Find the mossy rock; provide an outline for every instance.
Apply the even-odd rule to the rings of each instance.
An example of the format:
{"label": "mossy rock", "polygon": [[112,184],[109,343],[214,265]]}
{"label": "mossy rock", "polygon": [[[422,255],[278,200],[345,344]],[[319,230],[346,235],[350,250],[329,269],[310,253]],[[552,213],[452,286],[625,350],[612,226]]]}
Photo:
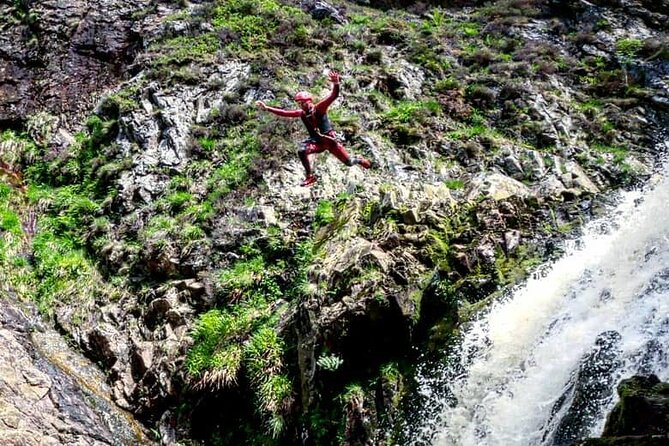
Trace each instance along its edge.
{"label": "mossy rock", "polygon": [[617,390],[621,399],[609,416],[603,432],[603,437],[608,437],[632,435],[669,435],[669,384],[660,382],[654,374],[648,376],[635,376],[620,383]]}

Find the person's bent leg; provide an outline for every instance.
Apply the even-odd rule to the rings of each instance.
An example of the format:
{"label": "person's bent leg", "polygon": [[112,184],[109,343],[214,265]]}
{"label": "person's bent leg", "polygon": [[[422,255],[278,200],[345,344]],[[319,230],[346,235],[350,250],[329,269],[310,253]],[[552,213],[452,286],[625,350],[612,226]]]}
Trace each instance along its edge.
{"label": "person's bent leg", "polygon": [[305,180],[300,184],[303,186],[308,186],[314,184],[316,181],[316,177],[314,173],[313,164],[311,158],[314,153],[320,153],[326,149],[322,147],[312,140],[307,140],[298,151],[298,156],[305,170]]}

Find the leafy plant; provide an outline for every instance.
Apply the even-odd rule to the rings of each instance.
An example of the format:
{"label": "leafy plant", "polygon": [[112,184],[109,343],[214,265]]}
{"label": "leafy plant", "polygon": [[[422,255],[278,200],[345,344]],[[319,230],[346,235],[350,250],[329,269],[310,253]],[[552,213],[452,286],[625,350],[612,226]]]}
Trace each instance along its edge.
{"label": "leafy plant", "polygon": [[621,60],[623,66],[625,85],[629,87],[629,82],[627,66],[631,64],[633,60],[641,49],[643,45],[639,39],[631,38],[624,39],[621,39],[616,42],[616,52]]}
{"label": "leafy plant", "polygon": [[334,354],[324,354],[319,357],[317,361],[317,365],[321,368],[327,371],[335,371],[343,364],[344,360],[338,356]]}
{"label": "leafy plant", "polygon": [[248,176],[248,170],[253,160],[257,155],[259,144],[257,138],[249,133],[243,133],[241,129],[228,130],[228,137],[220,141],[221,146],[220,150],[225,155],[226,159],[219,167],[215,168],[211,175],[207,181],[209,192],[207,200],[212,203],[223,197],[238,186],[244,183]]}
{"label": "leafy plant", "polygon": [[245,369],[257,400],[258,412],[264,416],[267,422],[269,436],[277,438],[284,429],[283,409],[292,395],[292,383],[284,371],[283,359],[285,346],[274,327],[278,314],[273,314],[268,301],[260,296],[252,301],[247,301],[230,309],[215,309],[201,315],[196,323],[193,335],[195,343],[187,355],[186,367],[190,376],[197,380],[199,386],[219,388],[236,384],[241,371]]}
{"label": "leafy plant", "polygon": [[314,227],[317,228],[327,225],[331,223],[335,220],[334,204],[328,200],[323,200],[318,203],[315,214],[314,221]]}
{"label": "leafy plant", "polygon": [[481,24],[476,22],[464,22],[459,24],[459,29],[462,34],[466,37],[475,37],[479,35],[481,28]]}

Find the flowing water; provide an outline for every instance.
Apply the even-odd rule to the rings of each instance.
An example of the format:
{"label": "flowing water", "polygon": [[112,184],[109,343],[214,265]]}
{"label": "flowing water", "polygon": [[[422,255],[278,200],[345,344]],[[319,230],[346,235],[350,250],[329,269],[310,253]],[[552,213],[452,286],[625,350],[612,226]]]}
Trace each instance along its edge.
{"label": "flowing water", "polygon": [[565,256],[537,273],[523,285],[495,304],[465,329],[461,341],[441,371],[423,375],[421,393],[428,402],[422,416],[426,421],[410,429],[410,445],[461,446],[558,446],[586,436],[599,436],[608,412],[616,402],[615,385],[619,380],[637,373],[655,373],[662,380],[669,379],[667,351],[669,339],[669,181],[666,172],[645,190],[624,193],[608,217],[589,224],[582,237],[569,243]]}

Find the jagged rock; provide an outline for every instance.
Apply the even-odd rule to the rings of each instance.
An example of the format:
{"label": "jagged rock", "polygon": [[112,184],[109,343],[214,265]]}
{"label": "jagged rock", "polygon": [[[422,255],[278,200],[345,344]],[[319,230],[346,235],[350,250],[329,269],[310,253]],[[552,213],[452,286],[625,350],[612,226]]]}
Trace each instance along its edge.
{"label": "jagged rock", "polygon": [[342,249],[331,253],[320,268],[320,274],[321,280],[325,280],[333,282],[346,275],[355,275],[354,269],[357,270],[366,266],[379,268],[383,272],[387,272],[391,264],[389,256],[381,250],[376,249],[374,245],[363,239],[358,239],[351,242],[346,245],[342,246]]}
{"label": "jagged rock", "polygon": [[110,400],[110,393],[104,384],[104,378],[101,373],[81,357],[71,352],[60,336],[33,323],[23,309],[13,304],[5,296],[0,301],[0,381],[0,445],[52,445],[131,446],[152,444],[144,436],[138,426],[129,422],[125,414],[116,409]]}
{"label": "jagged rock", "polygon": [[177,446],[177,435],[175,427],[176,421],[174,414],[168,410],[163,413],[160,419],[159,426],[161,437],[162,445],[167,446]]}
{"label": "jagged rock", "polygon": [[[141,38],[136,29],[137,21],[132,19],[132,13],[150,7],[152,3],[146,0],[106,0],[102,2],[92,2],[85,0],[64,3],[56,0],[7,3],[0,6],[0,21],[3,31],[0,40],[0,121],[24,121],[28,115],[47,108],[53,114],[69,118],[63,124],[67,126],[74,122],[69,120],[89,111],[97,94],[122,79],[124,75],[124,65],[131,60],[138,48]],[[18,26],[6,26],[14,21],[20,22]]]}
{"label": "jagged rock", "polygon": [[243,218],[251,223],[259,222],[261,224],[265,227],[276,225],[278,222],[274,208],[271,206],[256,206],[249,209],[242,209]]}
{"label": "jagged rock", "polygon": [[155,347],[153,343],[147,342],[141,342],[134,345],[132,355],[133,375],[138,377],[140,379],[153,364]]}
{"label": "jagged rock", "polygon": [[502,166],[507,174],[511,177],[517,180],[521,180],[525,177],[525,173],[521,164],[519,160],[513,155],[510,155],[504,158]]}
{"label": "jagged rock", "polygon": [[614,408],[607,420],[602,436],[607,437],[631,435],[662,435],[669,436],[669,384],[663,383],[654,375],[647,376],[637,376],[622,381],[618,386],[617,391],[621,399],[620,403]]}
{"label": "jagged rock", "polygon": [[365,399],[364,394],[354,394],[349,396],[349,400],[346,405],[346,417],[344,437],[344,441],[343,446],[373,446],[373,431],[374,427],[371,422],[370,412],[369,405]]}
{"label": "jagged rock", "polygon": [[402,59],[395,59],[393,65],[388,69],[386,82],[386,86],[390,94],[400,99],[411,100],[415,100],[422,94],[422,86],[425,80],[425,74],[420,68]]}
{"label": "jagged rock", "polygon": [[504,237],[505,247],[507,253],[514,252],[515,248],[519,246],[521,238],[521,233],[517,230],[511,230],[513,231],[508,231],[504,233]]}
{"label": "jagged rock", "polygon": [[123,172],[118,181],[125,204],[132,210],[132,202],[140,200],[148,204],[165,189],[170,177],[161,172],[165,169],[182,172],[190,158],[189,150],[191,138],[190,132],[194,123],[203,122],[211,112],[222,104],[222,93],[236,91],[242,81],[249,75],[250,69],[249,65],[235,61],[228,61],[210,69],[207,75],[211,82],[216,82],[220,89],[220,93],[213,93],[202,85],[163,89],[156,83],[149,84],[137,95],[143,107],[121,117],[119,121],[120,131],[116,142],[119,146],[122,156],[133,156],[132,169]]}
{"label": "jagged rock", "polygon": [[531,191],[526,185],[503,174],[495,172],[476,175],[472,180],[467,195],[468,200],[473,201],[483,197],[490,198],[494,200],[503,200],[514,196],[524,198],[530,195]]}
{"label": "jagged rock", "polygon": [[[611,396],[615,377],[614,373],[620,362],[618,358],[621,335],[613,330],[599,335],[591,352],[582,359],[578,369],[570,378],[563,394],[554,405],[552,409],[552,415],[559,414],[559,421],[555,427],[544,432],[551,432],[550,443],[559,446],[568,446],[584,436],[588,431],[592,422],[596,421],[601,401],[605,400]],[[549,426],[553,420],[548,422]]]}
{"label": "jagged rock", "polygon": [[88,351],[95,355],[96,360],[100,361],[107,367],[112,367],[118,359],[124,357],[124,351],[125,347],[123,344],[119,344],[117,340],[123,339],[117,329],[109,323],[100,323],[85,335],[88,341]]}
{"label": "jagged rock", "polygon": [[329,18],[335,22],[343,25],[349,22],[346,19],[333,5],[321,0],[302,0],[300,4],[301,8],[318,20]]}

